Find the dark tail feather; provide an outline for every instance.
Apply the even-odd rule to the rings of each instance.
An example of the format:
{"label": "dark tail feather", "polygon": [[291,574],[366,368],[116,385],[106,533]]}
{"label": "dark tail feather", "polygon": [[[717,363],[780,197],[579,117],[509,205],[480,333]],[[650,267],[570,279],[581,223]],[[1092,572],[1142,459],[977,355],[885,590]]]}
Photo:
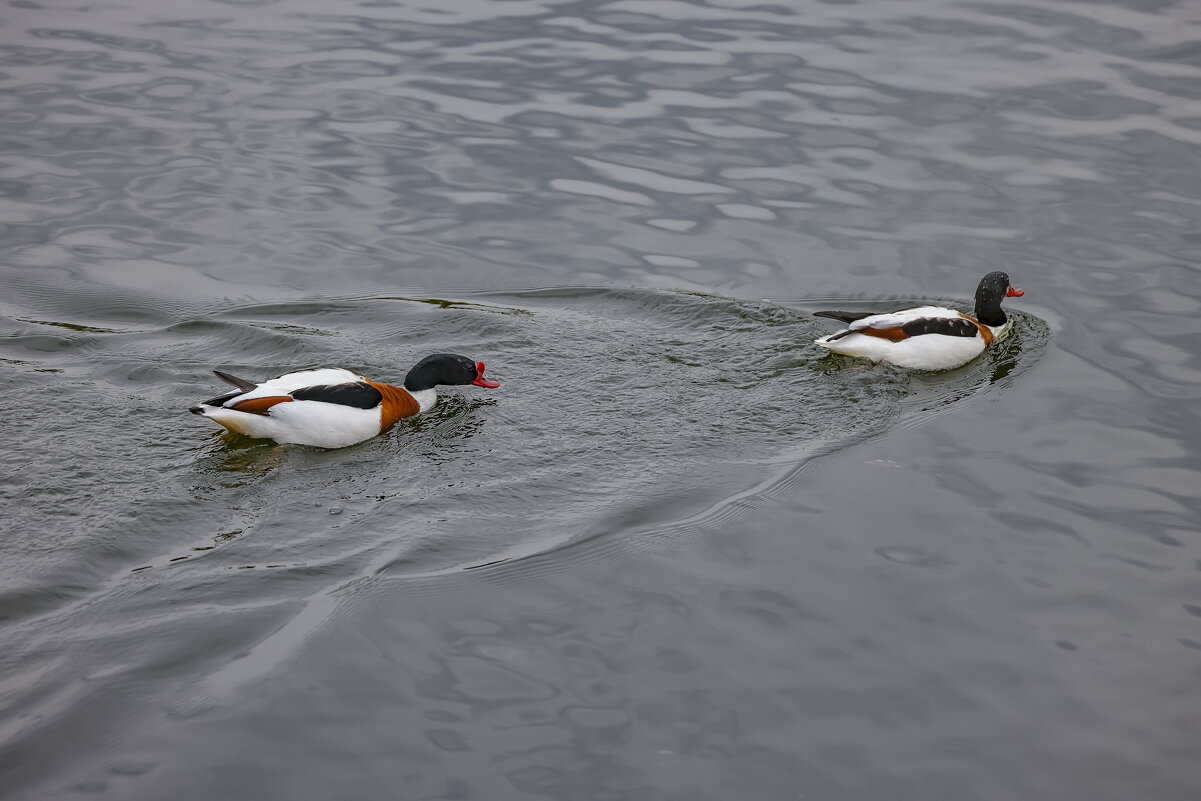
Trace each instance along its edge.
{"label": "dark tail feather", "polygon": [[837,320],[848,323],[868,317],[878,312],[859,312],[831,310],[829,311],[819,311],[813,313],[815,317],[823,317]]}
{"label": "dark tail feather", "polygon": [[245,393],[255,389],[258,385],[256,383],[236,377],[218,370],[213,370],[214,374],[222,380],[236,387]]}

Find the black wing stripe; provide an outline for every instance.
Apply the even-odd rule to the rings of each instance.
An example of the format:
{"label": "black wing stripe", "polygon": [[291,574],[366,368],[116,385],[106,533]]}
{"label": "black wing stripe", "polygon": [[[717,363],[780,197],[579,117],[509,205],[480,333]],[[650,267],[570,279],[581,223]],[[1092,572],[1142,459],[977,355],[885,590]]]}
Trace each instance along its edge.
{"label": "black wing stripe", "polygon": [[927,334],[938,334],[947,336],[964,337],[970,338],[978,335],[979,330],[974,322],[964,318],[921,318],[905,324],[902,329],[907,336],[912,337]]}
{"label": "black wing stripe", "polygon": [[342,384],[328,385],[317,385],[303,388],[290,393],[297,400],[306,400],[317,401],[364,409],[370,409],[379,406],[382,400],[382,395],[378,390],[364,382],[351,382]]}
{"label": "black wing stripe", "polygon": [[202,405],[215,406],[222,406],[228,401],[245,393],[241,391],[234,391],[229,393],[223,394],[202,402]]}

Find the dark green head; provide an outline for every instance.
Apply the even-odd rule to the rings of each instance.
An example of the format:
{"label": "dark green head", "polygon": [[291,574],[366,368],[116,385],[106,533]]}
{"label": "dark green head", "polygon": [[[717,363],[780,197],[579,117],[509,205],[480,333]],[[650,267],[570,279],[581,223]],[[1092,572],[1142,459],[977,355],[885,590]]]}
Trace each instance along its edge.
{"label": "dark green head", "polygon": [[416,364],[407,374],[403,385],[405,389],[414,392],[427,390],[439,385],[473,385],[489,388],[500,387],[500,383],[482,378],[485,367],[484,362],[476,362],[464,356],[453,354],[435,354],[426,357]]}
{"label": "dark green head", "polygon": [[1020,297],[1024,295],[1024,290],[1011,286],[1008,274],[1001,271],[994,271],[985,275],[978,286],[975,297],[975,318],[984,324],[993,327],[1002,325],[1008,320],[1001,306],[1005,297]]}

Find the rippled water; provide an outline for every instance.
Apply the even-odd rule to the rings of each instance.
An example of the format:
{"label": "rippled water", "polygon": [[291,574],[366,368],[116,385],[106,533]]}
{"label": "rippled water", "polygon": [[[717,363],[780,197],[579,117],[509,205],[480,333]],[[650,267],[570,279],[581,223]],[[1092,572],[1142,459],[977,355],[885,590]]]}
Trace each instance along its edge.
{"label": "rippled water", "polygon": [[[1201,472],[1197,401],[1201,393],[1201,62],[1201,12],[1188,3],[830,2],[446,2],[442,3],[168,2],[144,6],[17,2],[0,11],[0,405],[4,554],[0,600],[0,796],[7,798],[489,799],[1190,799],[1201,791],[1196,683],[1201,660]],[[303,366],[338,365],[395,381],[422,355],[449,349],[487,362],[500,390],[451,390],[433,412],[357,447],[328,452],[226,436],[185,409],[220,389],[211,368],[258,379]],[[946,374],[920,374],[827,355],[809,343],[833,325],[810,314],[821,307],[967,301],[981,273],[1005,268],[1028,294],[1013,301],[1016,335],[975,363]]]}

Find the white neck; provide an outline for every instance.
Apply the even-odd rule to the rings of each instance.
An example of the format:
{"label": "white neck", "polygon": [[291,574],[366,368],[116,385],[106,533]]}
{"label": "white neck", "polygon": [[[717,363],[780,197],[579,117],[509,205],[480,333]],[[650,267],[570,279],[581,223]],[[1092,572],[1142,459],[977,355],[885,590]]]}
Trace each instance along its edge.
{"label": "white neck", "polygon": [[426,412],[435,405],[437,399],[436,388],[429,388],[429,389],[418,391],[410,391],[406,390],[418,403],[420,412]]}

